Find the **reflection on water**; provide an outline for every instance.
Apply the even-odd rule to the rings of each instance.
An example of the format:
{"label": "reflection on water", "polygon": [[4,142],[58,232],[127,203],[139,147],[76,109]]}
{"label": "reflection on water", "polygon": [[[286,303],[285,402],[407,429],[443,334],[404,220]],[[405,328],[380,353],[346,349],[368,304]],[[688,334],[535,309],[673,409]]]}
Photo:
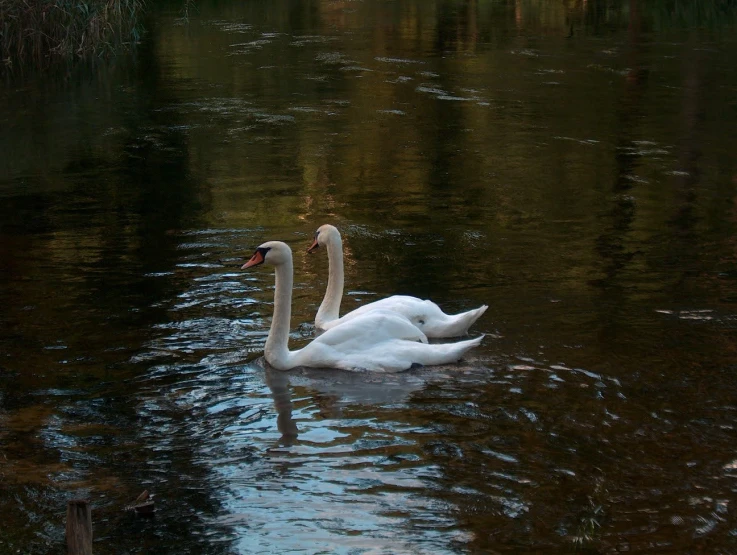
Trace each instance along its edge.
{"label": "reflection on water", "polygon": [[[571,551],[614,552],[727,552],[737,531],[733,503],[737,461],[735,450],[735,217],[734,17],[720,7],[664,12],[654,5],[628,2],[399,2],[248,2],[241,5],[202,2],[183,19],[179,4],[157,8],[137,56],[74,72],[61,79],[18,76],[0,91],[0,325],[0,502],[7,509],[0,532],[0,552],[62,553],[65,500],[85,495],[93,501],[96,553],[431,553]],[[327,259],[304,253],[317,226],[329,222],[340,227],[345,243],[346,292],[343,311],[394,292],[431,297],[450,313],[489,303],[490,309],[473,329],[489,339],[459,366],[419,369],[392,376],[312,370],[275,373],[261,359],[273,302],[273,276],[238,269],[256,246],[269,238],[289,242],[296,259],[291,345],[308,342],[327,278]],[[145,488],[155,494],[156,518],[140,520],[122,510]]]}

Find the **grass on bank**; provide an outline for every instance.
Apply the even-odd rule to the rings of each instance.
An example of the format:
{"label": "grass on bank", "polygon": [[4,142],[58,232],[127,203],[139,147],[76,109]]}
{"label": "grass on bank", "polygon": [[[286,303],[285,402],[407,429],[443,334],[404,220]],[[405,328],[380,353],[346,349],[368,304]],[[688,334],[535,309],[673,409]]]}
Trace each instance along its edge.
{"label": "grass on bank", "polygon": [[143,0],[0,0],[0,69],[12,70],[30,65],[43,68],[56,60],[108,54],[123,46],[135,43],[139,38],[139,22],[144,6]]}

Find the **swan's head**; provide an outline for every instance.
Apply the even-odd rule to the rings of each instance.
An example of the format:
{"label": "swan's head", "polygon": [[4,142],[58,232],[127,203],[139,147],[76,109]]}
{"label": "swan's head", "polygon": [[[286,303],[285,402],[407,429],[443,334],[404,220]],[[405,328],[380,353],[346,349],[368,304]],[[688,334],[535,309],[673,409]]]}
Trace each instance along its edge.
{"label": "swan's head", "polygon": [[308,253],[312,253],[320,247],[324,247],[337,237],[340,238],[340,234],[337,228],[329,224],[325,224],[320,226],[315,233],[313,243],[307,250]]}
{"label": "swan's head", "polygon": [[243,265],[241,269],[245,269],[265,263],[275,266],[283,264],[292,259],[292,253],[290,247],[285,243],[278,241],[270,241],[262,244],[256,249],[252,257]]}

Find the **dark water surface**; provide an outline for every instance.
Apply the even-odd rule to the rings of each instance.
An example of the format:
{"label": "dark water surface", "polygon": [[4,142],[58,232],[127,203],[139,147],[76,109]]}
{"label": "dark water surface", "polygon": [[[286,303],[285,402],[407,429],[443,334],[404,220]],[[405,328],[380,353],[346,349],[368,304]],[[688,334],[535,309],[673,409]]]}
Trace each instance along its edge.
{"label": "dark water surface", "polygon": [[[733,14],[697,7],[669,14],[658,2],[468,1],[197,1],[184,16],[181,3],[155,7],[146,41],[133,55],[57,76],[17,77],[0,87],[0,494],[0,553],[63,553],[65,501],[82,495],[92,500],[96,553],[666,553],[733,553],[737,542],[737,34]],[[244,273],[238,268],[262,240],[285,239],[296,252],[292,345],[305,343],[327,281],[327,257],[304,252],[320,223],[338,225],[346,241],[346,309],[395,292],[431,298],[449,311],[491,305],[472,331],[488,337],[459,367],[427,368],[389,376],[327,371],[273,372],[260,359],[271,316],[273,274],[267,267]],[[156,518],[140,519],[122,509],[145,488],[156,494]]]}

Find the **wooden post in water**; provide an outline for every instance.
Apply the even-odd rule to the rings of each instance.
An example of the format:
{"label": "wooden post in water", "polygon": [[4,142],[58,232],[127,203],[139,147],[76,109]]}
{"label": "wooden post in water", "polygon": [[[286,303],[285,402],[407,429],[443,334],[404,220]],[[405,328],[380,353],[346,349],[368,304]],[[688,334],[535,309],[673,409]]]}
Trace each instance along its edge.
{"label": "wooden post in water", "polygon": [[68,501],[66,519],[66,537],[67,551],[68,555],[92,555],[92,524],[91,507],[88,500],[82,499],[77,499]]}

